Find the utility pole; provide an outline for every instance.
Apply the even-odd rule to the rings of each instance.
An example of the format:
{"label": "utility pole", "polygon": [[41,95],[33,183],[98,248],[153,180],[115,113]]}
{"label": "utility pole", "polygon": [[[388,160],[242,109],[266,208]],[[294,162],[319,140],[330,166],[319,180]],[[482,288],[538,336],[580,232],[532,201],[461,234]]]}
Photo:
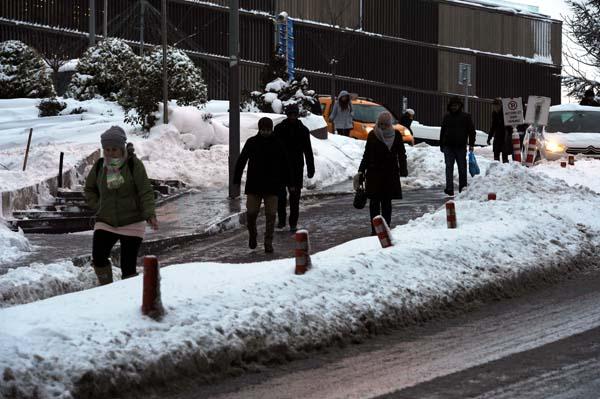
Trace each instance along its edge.
{"label": "utility pole", "polygon": [[96,41],[96,37],[95,39],[96,33],[96,15],[95,0],[89,0],[89,42],[90,46],[94,46]]}
{"label": "utility pole", "polygon": [[163,66],[162,64],[163,72],[163,120],[164,124],[168,124],[168,82],[167,59],[168,52],[167,37],[167,0],[162,0],[162,35],[163,57]]}
{"label": "utility pole", "polygon": [[335,58],[331,58],[330,62],[331,74],[331,79],[330,83],[331,87],[330,92],[331,90],[332,105],[334,101],[336,94],[336,65],[338,62]]}
{"label": "utility pole", "polygon": [[104,39],[105,41],[108,37],[108,0],[104,0],[103,22],[103,33]]}
{"label": "utility pole", "polygon": [[235,170],[235,166],[240,153],[240,85],[239,52],[239,0],[230,0],[229,21],[229,51],[230,55],[229,66],[229,83],[228,87],[229,95],[229,198],[234,199],[240,196],[240,187],[233,183],[233,179]]}
{"label": "utility pole", "polygon": [[139,53],[140,57],[143,57],[144,53],[144,44],[145,22],[145,0],[140,0],[140,46],[139,50],[140,54]]}

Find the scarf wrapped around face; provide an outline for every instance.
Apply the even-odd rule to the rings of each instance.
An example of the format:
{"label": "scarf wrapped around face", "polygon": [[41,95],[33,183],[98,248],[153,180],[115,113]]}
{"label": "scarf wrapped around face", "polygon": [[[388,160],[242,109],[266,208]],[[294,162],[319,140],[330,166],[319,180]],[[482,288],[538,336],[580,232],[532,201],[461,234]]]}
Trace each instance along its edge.
{"label": "scarf wrapped around face", "polygon": [[121,173],[121,169],[125,162],[125,158],[106,158],[106,173],[107,187],[112,190],[117,189],[123,185],[125,181]]}
{"label": "scarf wrapped around face", "polygon": [[391,126],[388,127],[384,129],[379,128],[377,125],[374,129],[375,134],[377,138],[387,146],[388,150],[391,150],[391,148],[394,142],[396,133],[393,127]]}

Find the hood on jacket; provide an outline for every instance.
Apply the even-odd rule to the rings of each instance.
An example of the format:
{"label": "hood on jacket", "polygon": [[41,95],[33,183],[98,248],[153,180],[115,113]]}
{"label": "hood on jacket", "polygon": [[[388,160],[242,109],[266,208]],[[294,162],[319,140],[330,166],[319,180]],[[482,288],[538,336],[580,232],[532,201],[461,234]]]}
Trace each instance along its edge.
{"label": "hood on jacket", "polygon": [[458,112],[462,111],[464,106],[463,102],[460,97],[456,96],[453,96],[449,101],[447,107],[447,111],[450,112],[452,112],[451,111],[450,107],[454,104],[458,104],[459,106]]}
{"label": "hood on jacket", "polygon": [[341,90],[338,95],[337,97],[338,101],[341,97],[348,95],[347,96],[351,97],[350,96],[349,92],[345,90]]}

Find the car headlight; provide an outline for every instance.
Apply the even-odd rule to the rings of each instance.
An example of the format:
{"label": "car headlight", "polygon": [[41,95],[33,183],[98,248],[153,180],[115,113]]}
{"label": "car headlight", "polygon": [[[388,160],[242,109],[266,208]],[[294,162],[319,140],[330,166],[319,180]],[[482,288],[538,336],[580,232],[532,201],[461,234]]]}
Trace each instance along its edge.
{"label": "car headlight", "polygon": [[565,146],[561,144],[557,143],[553,141],[546,141],[545,144],[545,149],[550,152],[556,153],[560,153],[565,151]]}

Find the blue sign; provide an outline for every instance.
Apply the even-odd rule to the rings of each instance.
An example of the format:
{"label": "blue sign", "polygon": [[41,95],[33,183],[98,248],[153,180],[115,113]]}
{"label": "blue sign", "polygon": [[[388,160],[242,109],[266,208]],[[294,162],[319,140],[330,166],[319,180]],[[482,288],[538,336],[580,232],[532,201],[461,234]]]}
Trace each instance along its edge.
{"label": "blue sign", "polygon": [[293,81],[295,74],[295,57],[294,44],[293,21],[287,16],[278,20],[278,54],[283,55],[286,60],[288,76],[288,81]]}

